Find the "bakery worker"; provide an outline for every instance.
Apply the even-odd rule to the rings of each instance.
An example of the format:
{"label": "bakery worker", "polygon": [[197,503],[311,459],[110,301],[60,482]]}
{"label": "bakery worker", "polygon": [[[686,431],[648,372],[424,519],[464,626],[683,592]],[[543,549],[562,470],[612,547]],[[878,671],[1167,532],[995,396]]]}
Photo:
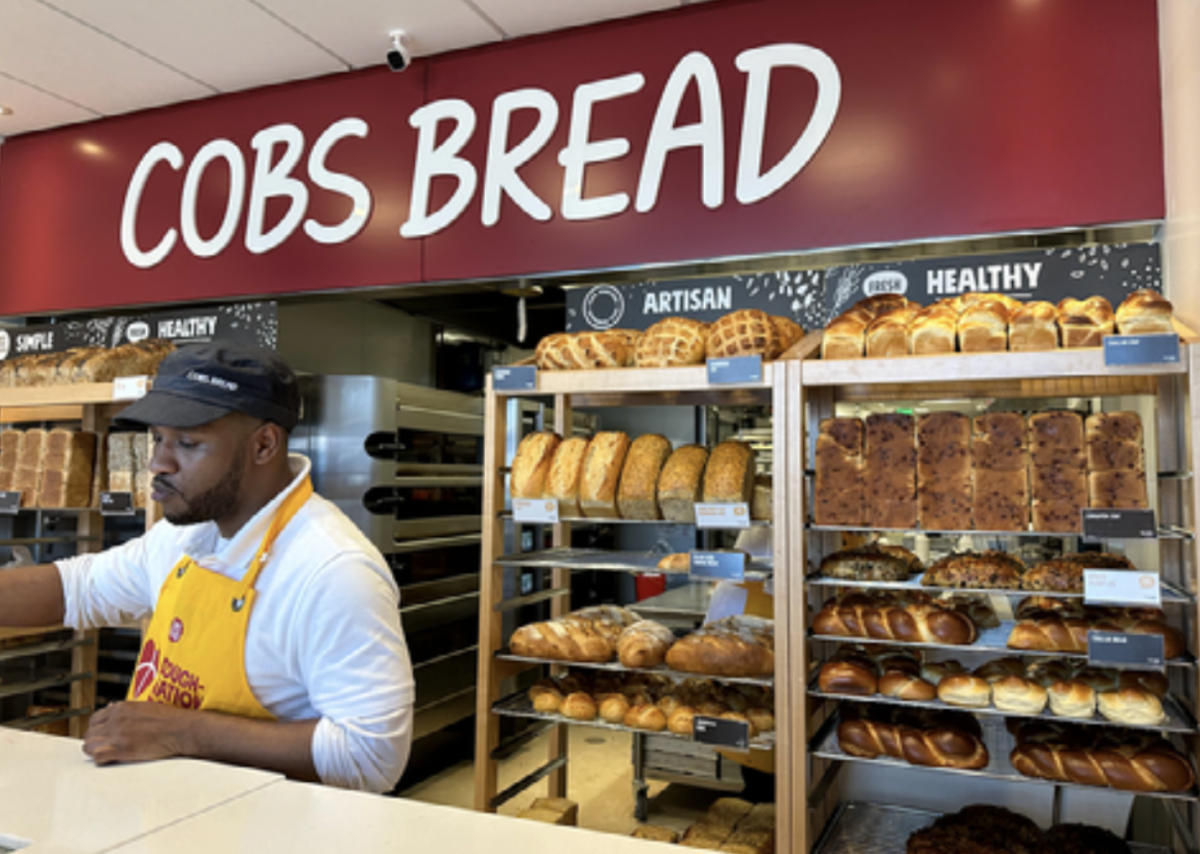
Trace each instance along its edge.
{"label": "bakery worker", "polygon": [[376,792],[392,789],[406,764],[412,735],[414,680],[398,613],[399,591],[382,555],[334,505],[313,492],[308,459],[288,452],[288,434],[298,421],[299,397],[295,374],[271,351],[219,343],[179,348],[164,359],[150,392],[118,415],[117,426],[149,427],[153,439],[152,494],[166,517],[143,536],[106,551],[0,573],[0,626],[68,625],[79,630],[118,624],[152,615],[126,702],[112,704],[94,714],[82,749],[99,764],[188,756],[278,771],[296,779]]}

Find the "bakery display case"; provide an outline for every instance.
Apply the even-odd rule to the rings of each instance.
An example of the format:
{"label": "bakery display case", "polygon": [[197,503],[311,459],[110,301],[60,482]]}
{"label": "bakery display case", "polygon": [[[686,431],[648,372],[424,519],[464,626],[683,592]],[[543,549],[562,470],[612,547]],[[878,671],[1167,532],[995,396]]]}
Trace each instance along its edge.
{"label": "bakery display case", "polygon": [[[772,411],[773,469],[781,472],[790,446],[783,402],[785,360],[764,363],[760,380],[721,385],[710,383],[704,366],[537,371],[534,389],[505,390],[489,379],[485,402],[484,505],[476,755],[475,808],[491,811],[538,782],[547,779],[551,797],[567,795],[567,726],[594,726],[652,736],[666,744],[692,745],[692,721],[698,710],[745,723],[750,755],[774,755],[777,802],[791,799],[789,764],[794,753],[790,730],[778,723],[792,718],[796,699],[787,690],[788,644],[775,640],[789,635],[787,603],[790,578],[783,563],[787,542],[785,526],[749,517],[755,491],[754,453],[748,444],[714,443],[714,448],[671,442],[653,433],[632,436],[602,429],[593,439],[572,440],[575,411],[595,412],[603,427],[605,413],[632,407],[766,407]],[[713,486],[714,502],[739,500],[745,520],[736,524],[761,530],[772,540],[775,557],[746,562],[744,578],[758,589],[770,618],[735,617],[681,636],[661,626],[627,625],[637,616],[611,605],[570,612],[571,575],[583,571],[634,575],[673,571],[661,552],[574,547],[572,533],[599,525],[678,531],[696,540],[695,503],[703,497],[700,479],[706,458],[713,472],[731,471],[728,488]],[[501,718],[515,716],[541,723],[550,729],[550,754],[541,766],[502,790],[500,786]],[[721,636],[734,637],[760,657],[754,665],[745,660],[730,669],[688,661],[685,639],[710,637],[719,646]],[[512,399],[545,400],[555,419],[516,448],[506,447]],[[509,503],[514,483],[516,496],[533,495],[553,505],[559,521],[532,522]],[[760,482],[758,515],[788,519],[788,492],[777,485],[772,493]],[[544,602],[550,619],[512,629],[503,618],[518,609]],[[794,850],[792,816],[780,809],[773,842],[776,850]],[[542,570],[545,582],[516,594],[511,575],[532,569]],[[511,541],[528,546],[505,553],[506,526],[519,529]],[[674,555],[675,572],[687,572],[687,555]],[[577,482],[555,476],[555,467],[577,472]],[[788,358],[817,342],[796,344]],[[528,528],[541,529],[535,537],[520,536]]]}
{"label": "bakery display case", "polygon": [[[815,353],[786,367],[788,417],[796,427],[785,478],[796,524],[789,535],[789,565],[803,572],[789,594],[791,686],[798,715],[791,721],[794,851],[902,851],[908,834],[972,802],[1031,803],[1043,826],[1086,817],[1123,833],[1131,813],[1145,843],[1132,851],[1196,851],[1197,634],[1194,452],[1196,338],[1179,325],[1180,361],[1109,366],[1099,345],[1060,350],[819,359]],[[1084,569],[1149,573],[1162,593],[1157,603],[1084,592]],[[1150,509],[1154,521],[1123,530],[1082,529],[1085,514],[1131,518]],[[1105,643],[1135,644],[1149,635],[1163,640],[1158,652],[1126,659],[1103,652]]]}

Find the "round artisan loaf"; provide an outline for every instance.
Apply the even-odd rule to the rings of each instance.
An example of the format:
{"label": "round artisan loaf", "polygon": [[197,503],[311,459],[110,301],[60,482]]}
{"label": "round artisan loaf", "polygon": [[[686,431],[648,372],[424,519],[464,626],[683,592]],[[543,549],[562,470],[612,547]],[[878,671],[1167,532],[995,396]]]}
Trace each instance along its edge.
{"label": "round artisan loaf", "polygon": [[998,710],[1015,714],[1036,715],[1043,712],[1048,702],[1048,691],[1034,680],[1015,675],[1009,675],[992,682],[992,703]]}
{"label": "round artisan loaf", "polygon": [[631,707],[628,700],[623,694],[610,694],[601,699],[598,709],[599,716],[606,722],[617,724],[622,724]]}
{"label": "round artisan loaf", "polygon": [[625,367],[633,364],[634,350],[630,334],[625,330],[608,330],[604,331],[575,333],[568,336],[565,346],[569,354],[567,358],[572,368],[587,370],[592,369]]}
{"label": "round artisan loaf", "polygon": [[697,320],[678,317],[669,317],[655,323],[642,334],[636,349],[635,360],[637,367],[654,368],[704,364],[709,325]]}
{"label": "round artisan loaf", "polygon": [[950,705],[975,708],[984,708],[990,705],[992,696],[992,685],[984,679],[972,674],[961,673],[949,675],[943,678],[937,686],[937,698]]}
{"label": "round artisan loaf", "polygon": [[757,309],[741,309],[722,316],[710,327],[706,347],[706,358],[723,358],[759,354],[766,360],[776,359],[782,351],[782,340],[778,330],[767,313]]}
{"label": "round artisan loaf", "polygon": [[661,731],[667,728],[667,717],[658,707],[652,704],[639,704],[630,708],[624,716],[624,725],[631,728],[653,731]]}
{"label": "round artisan loaf", "polygon": [[568,333],[555,333],[542,338],[535,349],[535,362],[539,370],[564,370],[574,367],[570,364],[567,347],[569,337]]}
{"label": "round artisan loaf", "polygon": [[670,732],[677,734],[690,736],[693,734],[694,718],[696,710],[689,706],[683,706],[678,708],[668,716],[667,726]]}
{"label": "round artisan loaf", "polygon": [[774,674],[774,625],[772,620],[748,616],[726,618],[706,625],[674,643],[666,655],[666,663],[670,668],[681,671],[716,676],[742,677],[769,676]]}
{"label": "round artisan loaf", "polygon": [[804,336],[804,330],[798,323],[787,317],[776,315],[770,315],[770,320],[780,338],[780,356],[788,350]]}
{"label": "round artisan loaf", "polygon": [[1054,683],[1048,690],[1050,708],[1053,714],[1063,717],[1082,718],[1089,718],[1094,716],[1097,702],[1095,690],[1083,683],[1070,680]]}
{"label": "round artisan loaf", "polygon": [[1097,707],[1101,715],[1108,720],[1125,725],[1152,726],[1162,724],[1167,718],[1160,700],[1157,696],[1149,691],[1132,688],[1098,693]]}
{"label": "round artisan loaf", "polygon": [[558,712],[564,699],[564,695],[557,684],[548,679],[543,679],[532,685],[528,692],[534,710],[541,713],[551,713]]}

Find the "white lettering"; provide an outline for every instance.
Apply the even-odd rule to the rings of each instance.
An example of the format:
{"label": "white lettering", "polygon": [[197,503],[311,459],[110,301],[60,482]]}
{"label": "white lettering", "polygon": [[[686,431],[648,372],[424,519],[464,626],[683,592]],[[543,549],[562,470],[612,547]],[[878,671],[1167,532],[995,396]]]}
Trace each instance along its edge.
{"label": "white lettering", "polygon": [[54,343],[54,334],[51,330],[43,332],[18,334],[16,338],[16,351],[20,353],[32,351],[49,351],[53,349]]}
{"label": "white lettering", "polygon": [[[472,136],[476,123],[476,115],[469,103],[460,99],[443,99],[419,108],[409,117],[409,124],[418,130],[417,156],[410,202],[409,220],[400,227],[400,234],[407,238],[425,237],[438,232],[454,222],[466,207],[474,193],[478,180],[475,166],[458,154]],[[439,175],[456,177],[458,184],[452,196],[437,212],[430,214],[428,210],[432,178]],[[436,144],[438,124],[447,118],[456,124],[450,134],[440,145]]]}
{"label": "white lettering", "polygon": [[[643,162],[635,207],[638,212],[647,212],[656,205],[667,154],[674,149],[695,146],[702,151],[701,198],[706,208],[715,209],[723,203],[724,175],[723,114],[717,73],[710,60],[703,53],[693,52],[682,58],[673,71],[663,91],[652,125]],[[675,124],[686,89],[692,80],[696,83],[700,105],[700,120],[696,123],[680,127]]]}
{"label": "white lettering", "polygon": [[988,276],[988,290],[995,292],[1001,290],[1001,273],[1003,269],[1003,265],[996,264],[987,266]]}
{"label": "white lettering", "polygon": [[[240,150],[227,139],[216,139],[203,146],[195,156],[186,174],[181,201],[180,222],[185,244],[194,255],[202,258],[213,257],[228,246],[236,229],[240,217],[245,187],[245,166]],[[225,159],[230,171],[230,183],[224,218],[216,234],[206,241],[199,233],[196,220],[199,188],[204,172],[210,163],[217,159]]]}
{"label": "white lettering", "polygon": [[344,118],[334,123],[319,136],[310,153],[308,161],[308,174],[314,184],[322,189],[344,195],[351,200],[351,213],[339,224],[332,226],[323,225],[310,218],[304,222],[304,231],[313,241],[322,244],[336,244],[350,239],[366,226],[371,212],[372,202],[370,191],[364,183],[350,176],[330,171],[324,162],[333,146],[343,138],[351,136],[365,139],[368,133],[368,124],[360,118]]}
{"label": "white lettering", "polygon": [[[261,130],[251,139],[251,146],[257,151],[246,220],[245,246],[251,253],[261,254],[277,247],[292,234],[303,218],[308,205],[308,189],[303,182],[291,177],[291,172],[299,161],[304,150],[304,136],[300,129],[291,124],[281,124]],[[291,200],[286,214],[268,233],[263,233],[267,199],[274,197],[286,197]],[[286,147],[277,164],[272,165],[274,149],[280,142]]]}
{"label": "white lettering", "polygon": [[[518,207],[535,220],[546,221],[551,218],[551,208],[532,191],[518,175],[517,170],[539,152],[549,140],[557,124],[559,113],[558,104],[550,93],[540,89],[530,88],[502,94],[496,98],[493,106],[482,199],[482,224],[491,227],[499,221],[502,194],[506,194]],[[538,112],[537,124],[519,144],[510,150],[506,150],[511,116],[517,109],[532,109]]]}
{"label": "white lettering", "polygon": [[1034,262],[1032,263],[1022,263],[1025,272],[1028,280],[1028,287],[1035,290],[1038,286],[1042,266],[1042,262]]}
{"label": "white lettering", "polygon": [[936,294],[945,294],[945,271],[936,269],[927,271],[927,293],[931,295]]}
{"label": "white lettering", "polygon": [[169,228],[152,250],[142,251],[136,242],[136,221],[142,195],[151,172],[158,163],[165,162],[176,172],[182,168],[184,160],[178,147],[168,142],[160,142],[151,147],[142,158],[135,169],[125,196],[122,212],[120,234],[122,251],[129,262],[138,268],[147,269],[160,263],[174,247],[178,234],[175,228]]}
{"label": "white lettering", "polygon": [[1017,290],[1021,289],[1021,270],[1019,265],[1004,265],[1003,270],[1003,290]]}
{"label": "white lettering", "polygon": [[621,97],[638,92],[645,84],[644,76],[640,72],[580,85],[576,88],[573,99],[567,146],[559,152],[558,161],[564,168],[564,174],[561,212],[565,219],[574,221],[596,219],[615,215],[624,211],[629,206],[629,195],[622,192],[584,199],[586,165],[622,158],[630,151],[630,142],[624,138],[613,138],[596,141],[589,140],[592,109],[596,103]]}
{"label": "white lettering", "polygon": [[975,292],[976,287],[974,271],[970,268],[962,268],[959,272],[959,292],[962,293],[968,291]]}
{"label": "white lettering", "polygon": [[[735,60],[736,67],[747,74],[746,93],[735,195],[741,204],[747,205],[764,199],[776,192],[801,171],[823,143],[835,119],[840,102],[841,82],[837,66],[827,54],[817,48],[795,44],[780,44],[745,50]],[[761,171],[770,80],[773,69],[779,66],[801,67],[813,74],[818,84],[816,102],[809,122],[789,152],[765,173]]]}
{"label": "white lettering", "polygon": [[656,296],[655,292],[647,292],[645,296],[642,310],[643,314],[650,315],[657,314],[658,310]]}

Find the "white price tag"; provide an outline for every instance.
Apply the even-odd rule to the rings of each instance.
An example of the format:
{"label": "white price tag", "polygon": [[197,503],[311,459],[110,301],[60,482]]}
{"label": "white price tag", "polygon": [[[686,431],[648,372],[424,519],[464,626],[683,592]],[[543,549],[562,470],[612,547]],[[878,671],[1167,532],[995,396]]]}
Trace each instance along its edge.
{"label": "white price tag", "polygon": [[513,518],[518,522],[529,523],[559,523],[558,502],[554,500],[536,499],[512,499]]}
{"label": "white price tag", "polygon": [[1155,573],[1118,570],[1084,569],[1084,597],[1087,605],[1132,605],[1161,607],[1161,588],[1159,576]]}
{"label": "white price tag", "polygon": [[149,388],[150,377],[145,375],[140,376],[120,377],[113,379],[113,401],[135,400],[145,396]]}
{"label": "white price tag", "polygon": [[751,523],[749,505],[745,503],[719,504],[712,504],[696,503],[695,507],[696,523],[698,528],[749,528]]}

